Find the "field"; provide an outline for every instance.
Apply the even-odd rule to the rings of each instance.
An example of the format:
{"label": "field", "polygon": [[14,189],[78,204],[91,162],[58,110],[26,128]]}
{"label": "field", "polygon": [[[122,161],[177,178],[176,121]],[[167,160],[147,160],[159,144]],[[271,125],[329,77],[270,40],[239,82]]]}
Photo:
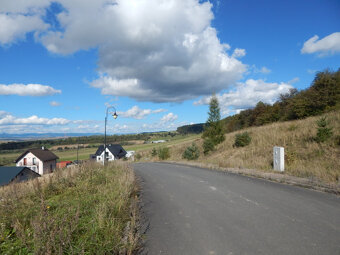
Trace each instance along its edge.
{"label": "field", "polygon": [[65,170],[58,170],[52,174],[41,177],[25,183],[14,184],[0,188],[0,254],[133,254],[137,247],[138,237],[135,230],[137,209],[136,204],[136,189],[134,173],[129,166],[120,162],[103,167],[97,164],[89,164]]}
{"label": "field", "polygon": [[[200,136],[198,135],[177,135],[173,137],[168,136],[165,140],[169,140],[165,143],[153,144],[152,143],[144,144],[144,141],[140,140],[129,141],[132,145],[122,146],[126,150],[133,150],[139,152],[154,148],[157,148],[161,146],[171,146],[188,142]],[[59,161],[73,161],[77,159],[77,145],[72,144],[74,145],[55,146],[49,149],[59,157]],[[20,151],[1,153],[0,156],[0,164],[2,163],[5,165],[15,165],[14,160],[26,150],[20,150]],[[99,144],[91,144],[91,148],[79,148],[78,153],[78,160],[88,160],[90,155],[95,153],[97,149],[96,146],[99,146]],[[157,137],[152,140],[159,140],[164,139],[164,137]],[[70,149],[64,150],[58,150],[59,147],[63,148],[67,147]]]}

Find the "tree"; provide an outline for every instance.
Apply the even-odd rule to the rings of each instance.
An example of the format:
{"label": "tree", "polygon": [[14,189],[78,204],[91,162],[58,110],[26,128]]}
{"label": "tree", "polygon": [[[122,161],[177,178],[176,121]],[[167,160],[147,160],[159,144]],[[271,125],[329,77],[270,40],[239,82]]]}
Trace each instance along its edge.
{"label": "tree", "polygon": [[[206,123],[205,129],[202,136],[205,141],[205,143],[208,143],[213,145],[212,149],[213,151],[214,147],[225,140],[223,125],[220,119],[221,118],[220,111],[219,103],[217,98],[216,95],[213,95],[210,101],[208,115],[209,115],[208,119]],[[205,150],[205,154],[206,154],[210,151]],[[209,148],[211,147],[210,145]]]}
{"label": "tree", "polygon": [[317,122],[318,127],[317,132],[316,141],[319,142],[324,142],[329,139],[332,135],[332,128],[328,127],[328,123],[329,124],[325,117],[321,117]]}

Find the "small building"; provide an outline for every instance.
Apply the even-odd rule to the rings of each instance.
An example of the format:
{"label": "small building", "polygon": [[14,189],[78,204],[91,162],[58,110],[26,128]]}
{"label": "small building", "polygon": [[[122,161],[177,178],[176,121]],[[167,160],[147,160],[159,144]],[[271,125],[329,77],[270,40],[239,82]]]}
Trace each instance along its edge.
{"label": "small building", "polygon": [[19,167],[24,166],[29,168],[35,172],[41,175],[53,172],[55,170],[56,166],[56,160],[59,159],[56,155],[47,149],[43,147],[40,149],[30,149],[26,151],[16,159],[16,166]]}
{"label": "small building", "polygon": [[7,184],[18,182],[26,181],[40,176],[39,174],[33,171],[29,168],[27,167],[13,167],[3,166],[5,167],[0,167],[0,186],[9,185]]}
{"label": "small building", "polygon": [[159,143],[164,143],[167,141],[165,140],[158,140],[150,142],[155,144]]}
{"label": "small building", "polygon": [[[126,157],[126,152],[121,145],[117,144],[108,144],[110,145],[106,145],[106,151],[105,156],[107,161],[111,161]],[[100,162],[104,161],[104,145],[100,145],[97,150],[95,154],[97,163],[98,162]]]}
{"label": "small building", "polygon": [[56,165],[57,168],[64,168],[73,163],[71,162],[73,161],[59,161],[61,162],[57,162]]}
{"label": "small building", "polygon": [[134,157],[135,153],[135,151],[127,151],[127,153],[125,157],[128,158]]}

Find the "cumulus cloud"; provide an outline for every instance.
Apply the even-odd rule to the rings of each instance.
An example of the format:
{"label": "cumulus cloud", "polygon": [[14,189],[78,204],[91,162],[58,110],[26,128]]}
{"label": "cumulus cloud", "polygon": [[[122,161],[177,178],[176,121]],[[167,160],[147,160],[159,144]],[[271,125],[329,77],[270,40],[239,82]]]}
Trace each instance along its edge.
{"label": "cumulus cloud", "polygon": [[245,49],[242,49],[236,48],[233,53],[232,56],[233,57],[237,58],[240,57],[238,58],[245,56],[246,54],[246,53]]}
{"label": "cumulus cloud", "polygon": [[22,118],[16,117],[8,113],[3,112],[0,116],[0,125],[24,124],[37,125],[65,125],[70,123],[72,121],[62,118],[54,118],[50,119],[46,118],[41,118],[35,115],[26,118]]}
{"label": "cumulus cloud", "polygon": [[[228,115],[232,111],[236,112],[253,107],[260,101],[271,104],[275,102],[278,98],[280,94],[287,93],[293,86],[288,83],[269,83],[262,80],[256,80],[250,79],[243,83],[238,83],[234,90],[224,93],[217,95],[220,105],[221,109],[223,115]],[[205,97],[193,103],[196,105],[209,104],[211,97]]]}
{"label": "cumulus cloud", "polygon": [[315,35],[309,39],[305,42],[301,51],[302,54],[307,54],[318,53],[319,56],[323,56],[335,54],[340,52],[340,32],[335,32],[319,40],[319,36]]}
{"label": "cumulus cloud", "polygon": [[189,0],[174,0],[170,1],[154,0],[129,1],[125,0],[83,0],[80,5],[77,0],[54,0],[53,4],[59,4],[61,12],[55,14],[54,20],[58,23],[60,29],[48,28],[47,19],[42,18],[51,1],[35,0],[20,1],[18,6],[7,0],[0,10],[3,19],[10,20],[21,16],[34,21],[21,22],[27,24],[27,28],[22,25],[14,29],[10,26],[5,26],[13,32],[12,36],[8,30],[4,31],[2,41],[8,43],[16,38],[30,31],[38,31],[35,38],[39,41],[51,52],[58,54],[71,54],[77,51],[98,48],[99,52],[98,69],[100,76],[90,84],[94,87],[99,88],[104,95],[127,96],[140,101],[167,102],[178,102],[204,95],[208,95],[213,91],[217,92],[227,88],[241,78],[247,67],[238,58],[245,55],[245,49],[235,49],[233,54],[228,54],[229,45],[219,41],[216,30],[210,25],[213,18],[212,5],[209,1]]}
{"label": "cumulus cloud", "polygon": [[165,115],[161,118],[161,123],[165,123],[172,122],[178,119],[178,116],[174,114],[171,112]]}
{"label": "cumulus cloud", "polygon": [[30,96],[46,96],[61,93],[61,90],[57,90],[49,86],[37,84],[26,84],[28,85],[22,84],[12,84],[8,85],[0,84],[0,95],[9,95]]}
{"label": "cumulus cloud", "polygon": [[44,31],[50,27],[45,22],[41,19],[45,12],[44,9],[50,4],[50,0],[19,0],[15,1],[11,0],[2,0],[0,7],[0,45],[9,44],[19,39],[23,39],[27,33],[32,32],[39,32]]}
{"label": "cumulus cloud", "polygon": [[153,113],[158,113],[166,111],[163,109],[158,109],[154,110],[148,109],[142,109],[137,106],[134,106],[125,112],[118,112],[119,115],[126,118],[142,119],[149,115]]}
{"label": "cumulus cloud", "polygon": [[60,102],[55,101],[51,101],[49,104],[54,107],[60,106],[61,105]]}

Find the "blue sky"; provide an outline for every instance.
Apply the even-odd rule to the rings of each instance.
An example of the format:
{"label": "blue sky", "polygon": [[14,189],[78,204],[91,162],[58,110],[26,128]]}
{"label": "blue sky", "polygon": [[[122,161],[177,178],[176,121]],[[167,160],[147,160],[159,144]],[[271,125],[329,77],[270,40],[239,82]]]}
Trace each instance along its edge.
{"label": "blue sky", "polygon": [[209,98],[212,93],[217,94],[224,117],[252,107],[260,100],[269,103],[274,103],[280,93],[288,92],[290,88],[304,89],[310,85],[316,73],[325,69],[338,70],[340,61],[340,2],[336,0],[281,1],[221,0],[217,1],[175,0],[164,1],[160,0],[60,0],[56,1],[42,0],[1,0],[0,5],[0,133],[88,132],[103,133],[106,106],[111,105],[117,109],[119,116],[116,120],[109,118],[108,127],[109,133],[128,133],[163,130],[173,130],[184,124],[206,122]]}

